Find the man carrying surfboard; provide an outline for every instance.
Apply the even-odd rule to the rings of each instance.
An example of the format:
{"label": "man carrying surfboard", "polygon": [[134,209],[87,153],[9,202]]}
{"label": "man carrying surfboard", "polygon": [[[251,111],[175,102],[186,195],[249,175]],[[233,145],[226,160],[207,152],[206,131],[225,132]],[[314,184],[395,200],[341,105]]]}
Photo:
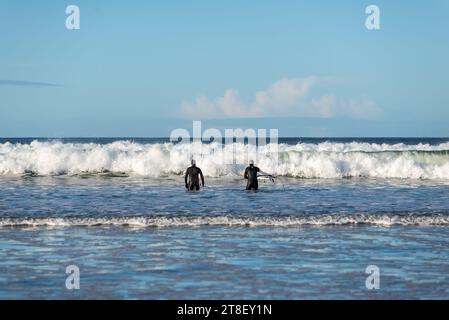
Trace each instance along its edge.
{"label": "man carrying surfboard", "polygon": [[204,177],[202,172],[200,168],[196,167],[196,161],[192,159],[191,162],[191,167],[190,167],[186,170],[185,177],[185,186],[189,191],[197,190],[197,192],[200,188],[199,179],[199,177],[201,177],[202,187],[204,187]]}
{"label": "man carrying surfboard", "polygon": [[262,172],[258,167],[254,166],[254,162],[255,161],[251,160],[249,162],[249,166],[245,169],[244,178],[248,180],[247,183],[246,190],[258,190],[258,177],[268,177],[273,183],[274,181],[274,177],[270,174]]}

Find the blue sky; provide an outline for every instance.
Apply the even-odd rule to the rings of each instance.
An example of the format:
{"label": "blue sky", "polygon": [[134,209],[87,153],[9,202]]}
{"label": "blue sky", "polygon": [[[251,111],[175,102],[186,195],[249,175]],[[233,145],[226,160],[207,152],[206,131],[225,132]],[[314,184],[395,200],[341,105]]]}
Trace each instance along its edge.
{"label": "blue sky", "polygon": [[[4,0],[0,5],[0,136],[168,136],[171,130],[178,127],[191,128],[191,120],[204,119],[204,127],[235,127],[278,128],[281,136],[449,136],[449,18],[449,2],[444,0],[418,1],[220,1],[32,1]],[[365,8],[372,3],[380,7],[382,30],[370,31],[365,28]],[[81,30],[65,29],[65,7],[71,4],[77,4],[81,11]]]}

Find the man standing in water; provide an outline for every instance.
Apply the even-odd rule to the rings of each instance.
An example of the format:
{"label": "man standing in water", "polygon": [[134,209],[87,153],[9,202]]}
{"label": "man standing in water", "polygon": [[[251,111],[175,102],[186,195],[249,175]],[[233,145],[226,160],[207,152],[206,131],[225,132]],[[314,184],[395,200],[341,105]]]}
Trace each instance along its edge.
{"label": "man standing in water", "polygon": [[191,191],[196,190],[198,191],[200,188],[199,180],[199,176],[201,177],[202,187],[204,187],[204,177],[202,172],[200,168],[196,167],[196,161],[192,159],[191,163],[191,167],[190,167],[186,170],[185,177],[185,185],[187,189]]}
{"label": "man standing in water", "polygon": [[260,171],[259,167],[254,166],[254,161],[250,159],[249,164],[249,165],[245,170],[244,174],[244,178],[248,180],[247,183],[246,190],[258,190],[258,183],[257,176]]}

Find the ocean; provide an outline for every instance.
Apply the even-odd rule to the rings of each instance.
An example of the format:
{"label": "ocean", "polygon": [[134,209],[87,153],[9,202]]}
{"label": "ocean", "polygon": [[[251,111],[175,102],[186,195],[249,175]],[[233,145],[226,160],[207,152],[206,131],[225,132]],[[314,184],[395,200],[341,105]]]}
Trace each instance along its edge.
{"label": "ocean", "polygon": [[[257,192],[245,192],[244,163],[220,164],[219,157],[231,150],[239,156],[245,152],[246,145],[236,142],[220,151],[218,142],[201,144],[201,151],[194,155],[205,176],[207,186],[198,192],[185,192],[183,171],[189,166],[191,156],[184,145],[173,143],[164,138],[74,138],[68,139],[24,138],[0,138],[0,299],[363,299],[449,299],[449,138],[279,138],[276,148],[278,156],[275,160],[268,151],[275,147],[269,143],[257,156],[256,165],[277,178],[273,181],[262,179]],[[67,288],[67,266],[76,266],[79,270],[79,289]],[[377,285],[370,287],[372,276],[372,265],[377,271]]]}

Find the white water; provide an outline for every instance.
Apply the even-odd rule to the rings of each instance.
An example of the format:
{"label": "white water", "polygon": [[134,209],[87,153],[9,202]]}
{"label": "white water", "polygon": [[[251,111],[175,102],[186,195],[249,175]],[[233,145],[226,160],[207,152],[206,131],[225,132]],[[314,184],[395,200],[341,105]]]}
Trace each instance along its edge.
{"label": "white water", "polygon": [[[73,175],[84,173],[97,173],[105,171],[122,172],[131,175],[154,177],[182,174],[193,156],[207,177],[240,176],[248,158],[255,158],[258,166],[264,171],[280,176],[307,178],[334,178],[357,177],[418,179],[436,179],[449,180],[449,142],[434,146],[425,144],[413,145],[398,144],[342,143],[332,143],[328,142],[316,144],[301,143],[294,145],[283,144],[260,147],[256,155],[247,145],[235,143],[224,148],[215,143],[190,146],[181,144],[175,145],[169,143],[141,144],[128,141],[118,141],[110,144],[45,142],[34,141],[29,144],[14,144],[8,143],[0,144],[0,175],[19,175],[30,172],[40,175],[58,175],[62,174]],[[224,156],[234,155],[241,164],[223,164]],[[274,155],[279,151],[277,159]]]}
{"label": "white water", "polygon": [[212,226],[261,227],[265,226],[272,227],[319,226],[358,225],[395,226],[395,225],[406,226],[445,226],[449,225],[449,216],[436,214],[426,215],[411,214],[407,215],[369,214],[361,214],[357,215],[329,215],[273,217],[273,216],[262,217],[258,216],[248,217],[221,216],[159,217],[108,217],[86,218],[4,218],[0,219],[0,228],[15,227],[71,227],[76,226],[80,227],[101,226],[142,227],[191,227]]}

